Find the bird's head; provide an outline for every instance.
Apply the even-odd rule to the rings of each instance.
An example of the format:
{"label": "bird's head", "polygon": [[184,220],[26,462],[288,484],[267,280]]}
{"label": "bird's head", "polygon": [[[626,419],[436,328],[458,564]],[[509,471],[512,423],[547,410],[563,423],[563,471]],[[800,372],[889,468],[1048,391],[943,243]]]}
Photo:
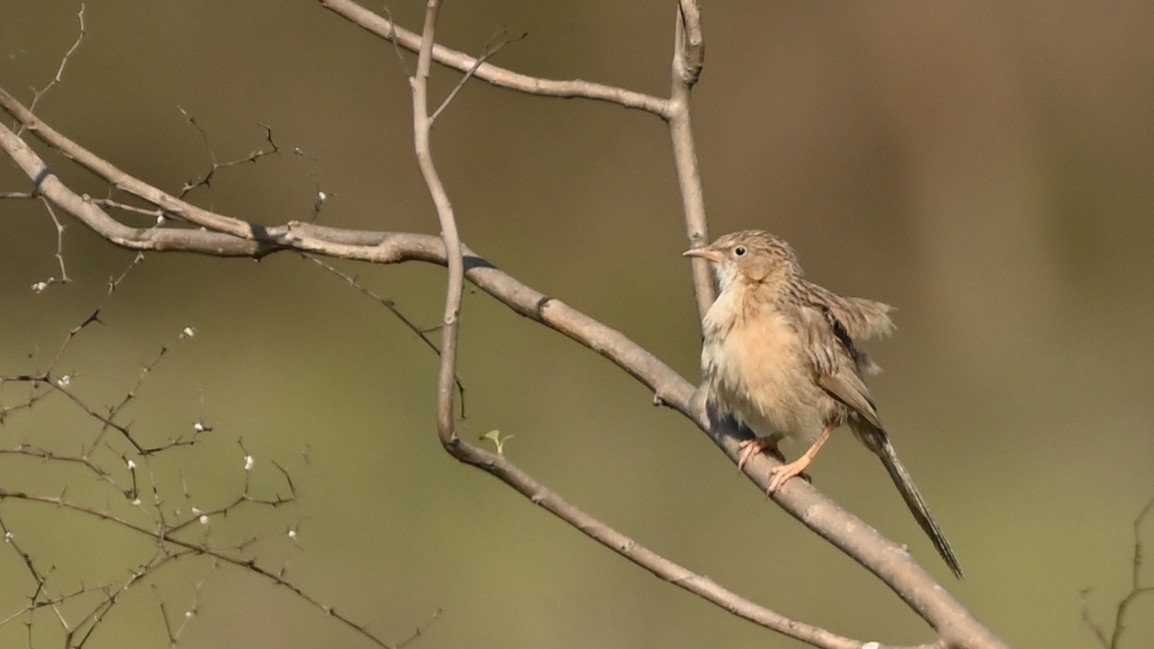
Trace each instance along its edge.
{"label": "bird's head", "polygon": [[746,230],[723,235],[707,246],[686,251],[683,256],[703,258],[714,263],[722,292],[739,280],[749,283],[761,284],[782,281],[802,276],[802,270],[793,249],[784,241],[765,231],[759,230]]}

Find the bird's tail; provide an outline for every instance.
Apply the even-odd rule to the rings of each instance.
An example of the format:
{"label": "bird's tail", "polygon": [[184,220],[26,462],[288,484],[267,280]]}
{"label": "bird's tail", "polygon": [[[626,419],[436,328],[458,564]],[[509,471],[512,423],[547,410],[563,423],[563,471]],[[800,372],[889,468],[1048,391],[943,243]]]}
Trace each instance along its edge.
{"label": "bird's tail", "polygon": [[878,455],[917,522],[928,536],[943,559],[957,578],[962,578],[963,573],[959,563],[944,534],[930,513],[928,505],[914,483],[908,471],[899,459],[885,432],[872,426],[865,422],[856,422],[857,426],[852,427],[859,438]]}

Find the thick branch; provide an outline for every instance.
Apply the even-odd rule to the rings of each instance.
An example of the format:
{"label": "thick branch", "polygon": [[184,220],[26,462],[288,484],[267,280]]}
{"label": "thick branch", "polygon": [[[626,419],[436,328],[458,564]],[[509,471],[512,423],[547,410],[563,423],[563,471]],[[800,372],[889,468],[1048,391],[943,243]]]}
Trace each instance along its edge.
{"label": "thick branch", "polygon": [[[122,171],[110,163],[72,142],[44,123],[6,91],[0,88],[0,105],[41,139],[98,176],[108,181],[114,187],[137,196],[159,207],[168,215],[186,220],[190,223],[245,239],[256,239],[256,230],[260,227],[232,217],[228,217],[205,210],[177,198],[149,184]],[[34,180],[38,183],[43,179],[33,175]]]}
{"label": "thick branch", "polygon": [[[420,261],[447,265],[447,258],[441,238],[429,235],[349,230],[293,222],[268,228],[246,223],[253,239],[213,231],[163,227],[136,229],[122,225],[89,200],[66,187],[21,139],[0,123],[0,146],[16,161],[45,197],[115,244],[135,250],[184,251],[217,256],[261,256],[284,249],[376,263]],[[694,399],[695,387],[660,360],[622,334],[557,300],[526,286],[461,245],[464,277],[518,313],[540,322],[604,356],[655,392],[655,400],[684,414],[704,429],[735,464],[740,438],[730,424],[712,422],[702,403]],[[1004,647],[913,561],[906,552],[803,481],[794,480],[775,493],[774,499],[795,518],[854,557],[886,582],[947,639],[948,646]],[[768,487],[769,458],[757,456],[747,464],[747,476],[764,491]],[[462,460],[482,465],[493,461],[480,450],[458,442]],[[93,155],[54,131],[54,138],[73,150]],[[121,177],[108,166],[92,165],[93,172],[111,182],[103,173]],[[737,613],[731,602],[715,602]],[[41,128],[33,132],[43,136],[47,129]],[[568,521],[584,531],[578,520]],[[122,188],[138,186],[129,181]]]}
{"label": "thick branch", "polygon": [[[429,119],[423,84],[433,60],[502,87],[532,94],[596,99],[648,111],[669,121],[691,245],[707,240],[702,193],[689,113],[690,89],[701,71],[703,45],[696,3],[684,0],[679,5],[670,100],[664,100],[584,81],[553,81],[517,74],[436,44],[431,36],[436,2],[432,3],[423,39],[347,0],[321,0],[323,5],[368,30],[407,49],[420,51],[414,93],[414,140],[419,162],[425,155],[431,192],[441,218],[442,237],[415,234],[359,231],[290,222],[269,228],[198,208],[130,176],[47,126],[1,89],[0,104],[26,128],[116,188],[153,204],[164,214],[200,227],[163,225],[146,229],[126,227],[93,201],[70,190],[16,134],[0,124],[0,145],[34,183],[35,191],[115,244],[131,249],[164,251],[179,250],[219,256],[263,256],[283,249],[383,264],[417,260],[450,266],[442,349],[451,354],[442,360],[439,387],[438,428],[449,451],[463,461],[485,469],[575,527],[648,570],[743,617],[822,647],[856,646],[861,643],[792,621],[740,598],[637,545],[624,536],[564,501],[503,458],[461,441],[452,434],[452,374],[461,278],[466,278],[515,311],[541,323],[602,354],[653,391],[658,402],[678,410],[703,428],[732,461],[737,461],[739,436],[730,422],[713,421],[691,383],[621,333],[517,281],[472,252],[459,241],[451,207],[428,156]],[[801,481],[792,481],[773,496],[786,511],[877,574],[941,634],[943,645],[961,647],[1004,647],[899,547]],[[699,308],[703,311],[712,300],[713,290],[705,266],[696,266],[694,276]],[[758,455],[747,467],[750,480],[765,490],[770,460]]]}

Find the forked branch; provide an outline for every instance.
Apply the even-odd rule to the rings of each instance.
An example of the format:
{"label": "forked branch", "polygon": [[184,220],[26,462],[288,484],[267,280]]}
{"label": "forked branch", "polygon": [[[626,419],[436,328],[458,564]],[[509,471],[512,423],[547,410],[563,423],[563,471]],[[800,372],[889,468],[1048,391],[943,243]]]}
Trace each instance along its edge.
{"label": "forked branch", "polygon": [[[864,643],[786,618],[740,597],[641,546],[561,498],[501,456],[458,439],[453,418],[453,384],[461,292],[465,278],[517,312],[559,332],[602,355],[652,390],[657,402],[677,410],[695,422],[736,463],[740,433],[728,422],[711,417],[694,385],[624,335],[553,298],[531,289],[472,252],[461,242],[450,200],[436,173],[430,146],[431,120],[426,83],[433,61],[498,86],[535,95],[585,98],[647,111],[668,122],[690,244],[695,245],[708,238],[689,107],[691,88],[701,74],[704,48],[698,6],[691,0],[680,0],[677,10],[670,96],[667,100],[585,81],[558,81],[525,76],[434,43],[439,1],[428,2],[423,33],[416,35],[348,0],[320,0],[322,5],[386,40],[419,54],[412,79],[415,152],[438,213],[441,236],[342,229],[295,222],[268,227],[200,208],[134,178],[50,128],[8,94],[0,90],[0,105],[29,131],[121,191],[155,205],[168,219],[166,224],[143,228],[127,226],[109,212],[114,206],[101,204],[68,188],[18,135],[0,124],[0,145],[32,181],[35,192],[117,245],[136,250],[181,250],[210,255],[260,257],[283,250],[378,263],[421,261],[446,265],[449,269],[443,320],[436,428],[446,449],[461,461],[482,468],[595,540],[651,572],[742,617],[819,647],[856,648]],[[803,482],[794,480],[774,494],[774,500],[805,525],[836,545],[882,579],[940,634],[936,647],[1004,647],[1003,643],[979,623],[899,546],[892,542]],[[705,266],[693,267],[698,306],[703,312],[712,300],[714,291]],[[748,477],[764,491],[770,459],[759,456],[747,464]]]}

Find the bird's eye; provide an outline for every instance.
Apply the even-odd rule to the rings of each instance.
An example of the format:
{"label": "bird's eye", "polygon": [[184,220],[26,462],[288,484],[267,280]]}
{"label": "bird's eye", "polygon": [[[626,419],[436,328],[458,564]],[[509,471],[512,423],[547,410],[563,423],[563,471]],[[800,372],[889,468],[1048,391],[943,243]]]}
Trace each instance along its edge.
{"label": "bird's eye", "polygon": [[738,257],[744,256],[747,252],[746,246],[738,245],[733,250],[734,255]]}

